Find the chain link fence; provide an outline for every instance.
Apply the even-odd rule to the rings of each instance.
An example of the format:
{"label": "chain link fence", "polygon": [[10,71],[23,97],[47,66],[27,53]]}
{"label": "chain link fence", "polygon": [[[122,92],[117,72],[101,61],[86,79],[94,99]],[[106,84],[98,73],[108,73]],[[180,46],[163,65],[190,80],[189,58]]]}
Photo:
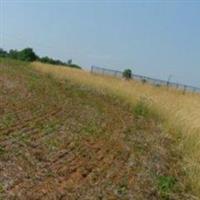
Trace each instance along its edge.
{"label": "chain link fence", "polygon": [[[183,91],[184,92],[188,91],[192,92],[196,92],[200,93],[200,88],[188,85],[173,82],[157,79],[151,78],[149,77],[136,74],[132,74],[132,79],[140,81],[143,83],[148,83],[152,84],[156,86],[163,86],[172,87]],[[103,68],[102,67],[92,66],[91,69],[91,73],[96,74],[112,76],[119,78],[123,78],[123,72],[120,71]]]}

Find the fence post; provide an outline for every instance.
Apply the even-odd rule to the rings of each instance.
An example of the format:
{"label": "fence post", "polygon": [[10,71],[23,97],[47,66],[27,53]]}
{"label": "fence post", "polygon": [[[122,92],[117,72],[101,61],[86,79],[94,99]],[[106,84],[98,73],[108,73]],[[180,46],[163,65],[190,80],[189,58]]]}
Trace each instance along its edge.
{"label": "fence post", "polygon": [[104,76],[104,69],[102,69],[102,73]]}
{"label": "fence post", "polygon": [[186,90],[187,86],[185,84],[184,87],[183,94],[187,93],[186,92]]}
{"label": "fence post", "polygon": [[167,83],[167,87],[169,87],[170,81],[172,77],[171,73],[168,77]]}
{"label": "fence post", "polygon": [[93,73],[93,66],[91,66],[91,73]]}

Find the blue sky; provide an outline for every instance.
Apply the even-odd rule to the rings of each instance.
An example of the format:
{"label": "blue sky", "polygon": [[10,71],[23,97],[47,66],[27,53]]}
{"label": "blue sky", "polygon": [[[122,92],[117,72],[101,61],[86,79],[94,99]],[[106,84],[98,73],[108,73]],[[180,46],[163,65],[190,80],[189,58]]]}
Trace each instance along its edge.
{"label": "blue sky", "polygon": [[194,85],[200,87],[200,1],[149,1],[121,1],[117,0],[103,1],[97,0],[91,1],[81,0],[77,1],[57,0],[0,0],[0,46],[7,50],[12,48],[21,49],[27,47],[33,47],[36,52],[42,56],[46,55],[66,61],[71,58],[76,63],[88,68],[92,65],[102,66],[119,70],[130,68],[136,73],[166,80],[171,73],[173,81]]}

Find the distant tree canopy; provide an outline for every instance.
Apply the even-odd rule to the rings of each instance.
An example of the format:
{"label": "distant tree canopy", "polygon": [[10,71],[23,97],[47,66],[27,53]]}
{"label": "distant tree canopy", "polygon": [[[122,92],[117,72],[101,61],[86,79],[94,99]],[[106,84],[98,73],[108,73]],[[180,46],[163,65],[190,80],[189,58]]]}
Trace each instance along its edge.
{"label": "distant tree canopy", "polygon": [[0,57],[6,57],[19,60],[31,62],[34,61],[39,61],[45,63],[56,65],[60,65],[67,66],[75,68],[81,69],[81,67],[75,64],[72,64],[72,60],[71,59],[66,63],[62,61],[53,59],[54,58],[44,57],[40,57],[34,52],[32,48],[26,48],[20,51],[12,49],[8,52],[0,48]]}
{"label": "distant tree canopy", "polygon": [[13,59],[18,59],[19,55],[18,57],[19,53],[17,50],[15,50],[11,49],[7,55],[9,57]]}
{"label": "distant tree canopy", "polygon": [[7,52],[1,48],[0,49],[0,57],[6,57],[7,56]]}
{"label": "distant tree canopy", "polygon": [[38,57],[35,53],[32,48],[26,48],[24,49],[20,51],[19,50],[18,57],[19,59],[25,61],[34,61],[38,59]]}
{"label": "distant tree canopy", "polygon": [[[34,52],[32,48],[26,48],[20,51],[11,49],[8,54],[6,51],[6,56],[13,59],[16,59],[24,61],[34,61],[38,59],[39,58]],[[3,51],[5,52],[4,49]]]}

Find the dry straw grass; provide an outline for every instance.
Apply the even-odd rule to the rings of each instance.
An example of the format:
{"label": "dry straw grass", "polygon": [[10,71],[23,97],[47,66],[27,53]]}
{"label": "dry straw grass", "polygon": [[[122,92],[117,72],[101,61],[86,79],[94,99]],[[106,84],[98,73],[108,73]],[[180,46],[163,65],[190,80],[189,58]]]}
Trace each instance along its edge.
{"label": "dry straw grass", "polygon": [[163,119],[166,130],[166,134],[168,132],[176,139],[178,147],[183,157],[183,161],[182,165],[187,175],[186,183],[190,185],[193,192],[200,197],[200,95],[198,94],[188,93],[184,94],[180,91],[163,87],[157,87],[146,84],[144,84],[134,81],[125,81],[110,77],[93,75],[85,71],[64,67],[55,66],[38,63],[33,63],[34,68],[42,72],[53,74],[56,78],[63,79],[67,79],[100,92],[113,95],[113,96],[122,98],[124,100],[134,106],[142,97],[147,102],[150,109],[157,113],[159,117]]}

